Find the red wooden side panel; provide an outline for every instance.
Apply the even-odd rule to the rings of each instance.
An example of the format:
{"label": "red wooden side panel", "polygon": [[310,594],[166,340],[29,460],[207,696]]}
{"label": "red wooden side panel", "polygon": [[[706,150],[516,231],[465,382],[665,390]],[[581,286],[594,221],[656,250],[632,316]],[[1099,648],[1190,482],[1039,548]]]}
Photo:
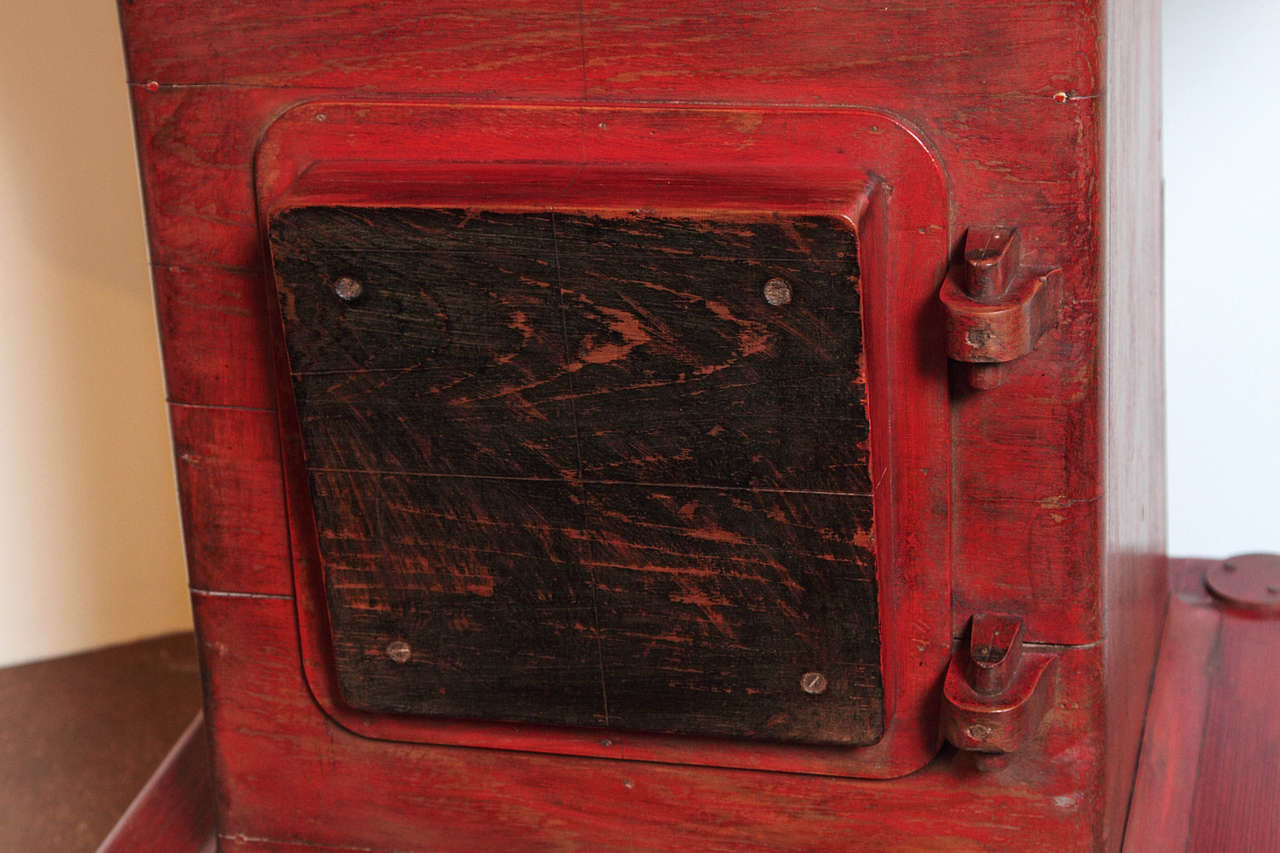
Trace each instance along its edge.
{"label": "red wooden side panel", "polygon": [[230,840],[398,850],[635,850],[766,851],[797,850],[1024,850],[1062,853],[1097,849],[1102,802],[1101,777],[1089,771],[1099,759],[1101,706],[1073,699],[1101,674],[1098,647],[1066,651],[1062,657],[1064,692],[1024,756],[1000,773],[982,774],[966,758],[945,755],[920,772],[889,783],[784,773],[721,769],[370,741],[341,729],[317,712],[302,679],[292,601],[270,598],[197,595],[195,601],[206,680],[223,834]]}
{"label": "red wooden side panel", "polygon": [[259,271],[201,265],[157,264],[152,267],[164,360],[167,394],[172,401],[246,408],[268,409],[274,407],[274,393],[264,378],[268,373],[268,341],[264,300],[266,292]]}
{"label": "red wooden side panel", "polygon": [[1275,615],[1242,610],[1218,601],[1206,592],[1202,578],[1214,562],[1203,560],[1176,561],[1172,577],[1175,593],[1170,607],[1155,678],[1129,820],[1124,835],[1124,850],[1136,853],[1155,851],[1207,853],[1280,849],[1280,728],[1280,677],[1274,664],[1280,652],[1280,619]]}
{"label": "red wooden side panel", "polygon": [[291,594],[293,590],[284,492],[276,417],[271,411],[172,404],[170,410],[183,521],[187,536],[187,563],[192,588],[237,593]]}
{"label": "red wooden side panel", "polygon": [[[1154,201],[1154,21],[1148,3],[924,0],[914,4],[677,0],[638,4],[609,0],[525,0],[486,7],[436,0],[371,5],[328,0],[209,4],[195,0],[130,0],[122,8],[167,365],[179,453],[240,455],[242,461],[212,471],[181,462],[194,580],[233,596],[197,594],[228,849],[307,843],[445,849],[605,849],[646,845],[655,849],[915,848],[1072,850],[1116,844],[1162,602],[1158,553],[1163,549],[1156,306],[1152,213]],[[1042,739],[1005,771],[981,777],[952,755],[892,784],[379,742],[354,736],[323,718],[302,679],[293,601],[281,597],[293,589],[287,548],[280,519],[282,470],[263,429],[276,419],[258,306],[264,284],[251,163],[270,122],[303,100],[372,99],[635,106],[645,104],[857,106],[898,116],[930,145],[947,171],[954,244],[968,225],[1019,225],[1030,264],[1063,267],[1063,322],[992,391],[972,394],[953,382],[950,522],[951,560],[954,633],[979,609],[1023,614],[1031,642],[1086,645],[1064,651],[1063,687]],[[612,129],[606,120],[589,127],[576,115],[564,139],[604,138]],[[1105,247],[1134,266],[1101,264],[1103,216],[1110,217]],[[1102,147],[1104,94],[1109,132],[1139,144]],[[458,150],[476,156],[488,133],[459,139]],[[673,153],[690,140],[676,132],[668,138]],[[1100,741],[1105,713],[1113,736]]]}
{"label": "red wooden side panel", "polygon": [[1176,598],[1171,602],[1155,678],[1155,688],[1148,710],[1139,771],[1132,794],[1132,805],[1125,830],[1126,849],[1135,851],[1154,850],[1170,851],[1185,850],[1190,833],[1195,786],[1212,685],[1212,664],[1222,619],[1218,611],[1201,603],[1187,603]]}
{"label": "red wooden side panel", "polygon": [[1147,698],[1160,637],[1167,591],[1164,418],[1162,188],[1159,109],[1160,99],[1160,0],[1105,3],[1105,148],[1102,166],[1104,181],[1105,262],[1100,288],[1103,385],[1103,483],[1101,563],[1106,645],[1107,763],[1110,847],[1117,846],[1133,779]]}
{"label": "red wooden side panel", "polygon": [[[960,397],[955,408],[954,529],[983,530],[996,505],[1078,504],[1100,495],[1096,345],[1098,210],[1098,18],[1089,4],[931,2],[886,10],[883,5],[817,4],[779,12],[770,4],[660,4],[641,13],[615,4],[588,4],[580,12],[549,1],[482,10],[419,2],[383,9],[332,3],[328,13],[292,1],[258,9],[185,0],[144,0],[123,7],[155,261],[159,264],[256,270],[260,254],[248,171],[254,145],[272,116],[304,98],[426,96],[452,100],[629,103],[675,99],[705,103],[856,104],[904,116],[936,148],[949,173],[957,224],[1020,224],[1029,263],[1062,265],[1067,295],[1064,320],[999,390]],[[1081,566],[1078,542],[1099,538],[1097,517],[1075,515],[1030,535],[973,537],[954,550],[956,631],[976,608],[1024,611],[1030,638],[1063,643],[1091,642],[1101,636],[1097,563]],[[174,390],[196,402],[225,402],[230,391],[209,381]],[[987,440],[993,429],[1011,438],[1011,456],[992,461]],[[1032,561],[1043,567],[1032,582],[1023,568]],[[202,371],[175,366],[170,375]]]}

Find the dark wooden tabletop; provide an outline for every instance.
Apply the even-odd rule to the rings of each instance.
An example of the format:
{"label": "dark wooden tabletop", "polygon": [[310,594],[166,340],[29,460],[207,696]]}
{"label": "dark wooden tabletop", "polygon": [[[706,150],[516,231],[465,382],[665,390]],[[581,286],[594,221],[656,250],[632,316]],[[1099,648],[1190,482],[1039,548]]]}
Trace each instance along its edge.
{"label": "dark wooden tabletop", "polygon": [[192,634],[183,633],[0,670],[0,851],[76,853],[96,849],[201,707],[200,681]]}

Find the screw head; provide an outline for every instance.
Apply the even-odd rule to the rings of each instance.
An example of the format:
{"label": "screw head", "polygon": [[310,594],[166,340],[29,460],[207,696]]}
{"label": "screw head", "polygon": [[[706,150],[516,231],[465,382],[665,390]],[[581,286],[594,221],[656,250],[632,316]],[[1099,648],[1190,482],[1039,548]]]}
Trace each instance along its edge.
{"label": "screw head", "polygon": [[791,285],[783,279],[774,277],[768,280],[765,285],[763,291],[765,299],[770,305],[777,306],[785,305],[791,302],[793,294]]}
{"label": "screw head", "polygon": [[817,672],[807,672],[801,676],[801,687],[804,692],[813,695],[819,695],[823,693],[827,690],[828,684],[827,678],[821,673]]}
{"label": "screw head", "polygon": [[411,656],[411,648],[407,643],[401,640],[394,640],[386,647],[386,652],[389,658],[395,663],[402,664],[408,661]]}
{"label": "screw head", "polygon": [[361,282],[349,276],[343,276],[334,281],[332,287],[335,294],[341,300],[348,303],[353,302],[359,298],[363,292],[363,286]]}
{"label": "screw head", "polygon": [[992,736],[992,728],[980,723],[976,723],[969,726],[966,730],[966,735],[973,740],[981,742],[985,741]]}

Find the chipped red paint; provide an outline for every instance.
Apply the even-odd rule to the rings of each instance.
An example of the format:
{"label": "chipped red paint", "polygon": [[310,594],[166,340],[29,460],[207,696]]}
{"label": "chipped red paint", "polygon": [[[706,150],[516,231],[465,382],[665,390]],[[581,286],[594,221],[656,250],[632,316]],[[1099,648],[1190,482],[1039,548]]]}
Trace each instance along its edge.
{"label": "chipped red paint", "polygon": [[[613,132],[588,159],[609,163],[627,157],[625,170],[604,166],[515,169],[508,166],[463,167],[430,163],[396,171],[396,191],[445,209],[471,202],[481,209],[529,209],[553,185],[556,209],[631,212],[638,197],[671,216],[708,217],[708,204],[717,203],[716,216],[753,217],[763,208],[810,216],[840,210],[859,235],[865,342],[871,394],[882,401],[872,408],[872,470],[883,471],[874,487],[880,508],[879,562],[891,568],[880,573],[881,648],[887,732],[877,745],[854,751],[634,734],[612,737],[608,746],[591,730],[543,729],[519,736],[502,724],[358,713],[342,702],[329,665],[329,626],[305,614],[324,612],[324,599],[310,566],[319,566],[301,447],[289,450],[294,387],[284,371],[279,385],[295,525],[295,562],[309,685],[330,716],[352,730],[396,740],[494,746],[587,755],[614,755],[620,742],[637,758],[836,774],[898,776],[922,766],[938,749],[936,680],[944,669],[950,648],[945,586],[933,582],[947,558],[945,525],[948,468],[927,463],[947,455],[945,357],[941,347],[922,349],[913,337],[889,331],[927,321],[941,333],[935,287],[946,266],[945,187],[931,154],[916,137],[882,116],[854,111],[769,111],[756,122],[722,110],[619,109],[588,110],[588,128],[604,124]],[[580,109],[312,102],[289,111],[270,126],[257,155],[258,203],[263,212],[319,202],[375,207],[388,197],[384,182],[369,174],[310,164],[318,151],[338,162],[363,159],[379,162],[398,149],[451,150],[450,135],[477,126],[486,128],[487,157],[508,161],[527,149],[531,133],[544,133],[549,150],[563,150],[562,132],[578,125],[564,117]],[[673,181],[654,176],[667,152],[658,131],[690,137],[685,154],[696,162],[720,163],[731,154],[743,161],[731,171],[701,169],[697,180]],[[833,141],[808,155],[806,180],[798,183],[785,167],[803,140],[827,132]],[[846,152],[857,138],[875,142],[874,159],[859,162]],[[867,174],[895,174],[894,205],[885,204],[879,181]],[[736,134],[743,125],[751,129],[750,145]],[[889,234],[900,251],[882,250]],[[886,377],[891,371],[902,378],[890,388]],[[891,651],[899,647],[915,648],[909,657]]]}
{"label": "chipped red paint", "polygon": [[[296,844],[399,849],[792,849],[797,848],[1116,849],[1120,839],[1164,602],[1163,473],[1158,216],[1157,18],[1151,2],[931,1],[917,4],[530,0],[476,7],[436,2],[212,4],[183,0],[136,0],[121,4],[207,694],[224,847],[235,850]],[[668,738],[359,715],[336,703],[312,533],[298,504],[300,451],[271,341],[261,200],[283,198],[318,151],[337,161],[378,138],[377,175],[315,175],[340,200],[376,190],[375,204],[416,203],[422,162],[464,158],[473,207],[529,191],[485,179],[513,162],[556,161],[585,176],[579,208],[655,194],[654,177],[740,174],[744,163],[772,167],[771,182],[812,186],[796,203],[813,211],[852,196],[840,177],[875,175],[883,201],[849,214],[865,240],[865,301],[868,398],[872,452],[889,734],[880,746],[852,750]],[[891,783],[812,774],[899,775],[934,755],[941,681],[954,642],[974,613],[995,611],[1023,618],[1027,643],[1058,647],[1057,690],[1041,726],[1004,770],[983,775],[951,752]],[[945,374],[937,287],[968,226],[1016,225],[1029,268],[1062,268],[1062,316],[995,389],[973,393]],[[674,181],[664,191],[666,208],[707,209]]]}

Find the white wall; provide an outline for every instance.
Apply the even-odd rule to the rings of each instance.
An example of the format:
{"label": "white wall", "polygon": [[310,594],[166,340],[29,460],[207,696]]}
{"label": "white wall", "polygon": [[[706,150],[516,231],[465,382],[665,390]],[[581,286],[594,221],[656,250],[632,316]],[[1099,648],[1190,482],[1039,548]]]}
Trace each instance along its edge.
{"label": "white wall", "polygon": [[1174,554],[1212,556],[1259,550],[1280,551],[1280,314],[1280,227],[1276,215],[1280,194],[1280,7],[1277,0],[1164,0],[1164,132],[1166,188],[1166,256],[1170,547]]}
{"label": "white wall", "polygon": [[0,1],[0,666],[189,627],[190,618],[132,137],[115,5],[107,0]]}
{"label": "white wall", "polygon": [[[186,628],[189,614],[127,100],[114,4],[106,0],[43,0],[39,3],[0,2],[0,541],[0,665]],[[1218,555],[1257,549],[1280,550],[1276,492],[1280,485],[1280,289],[1271,252],[1280,239],[1272,212],[1279,196],[1280,109],[1275,104],[1280,76],[1280,3],[1275,0],[1167,0],[1164,21],[1171,551],[1183,554]]]}

